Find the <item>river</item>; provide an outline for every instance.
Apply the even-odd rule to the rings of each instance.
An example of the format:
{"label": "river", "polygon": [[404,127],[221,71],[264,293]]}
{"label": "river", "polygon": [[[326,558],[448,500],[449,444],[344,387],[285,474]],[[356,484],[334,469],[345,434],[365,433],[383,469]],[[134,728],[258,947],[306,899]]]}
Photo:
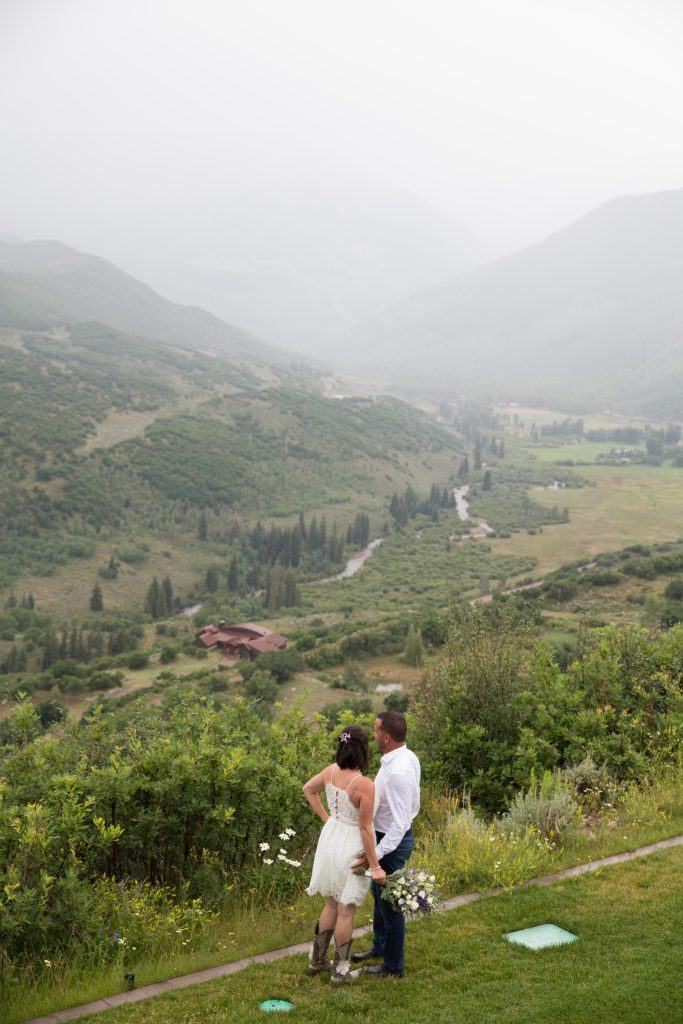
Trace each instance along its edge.
{"label": "river", "polygon": [[377,538],[370,542],[367,547],[354,553],[347,562],[344,569],[336,575],[315,581],[315,585],[325,584],[345,579],[355,575],[361,568],[365,562],[383,542],[383,538]]}
{"label": "river", "polygon": [[475,524],[468,532],[463,535],[461,539],[468,539],[480,536],[487,536],[495,532],[486,521],[478,517],[470,516],[469,511],[469,503],[466,499],[465,495],[469,492],[469,485],[466,484],[458,488],[453,488],[453,493],[456,504],[456,509],[460,520],[464,522],[470,521]]}

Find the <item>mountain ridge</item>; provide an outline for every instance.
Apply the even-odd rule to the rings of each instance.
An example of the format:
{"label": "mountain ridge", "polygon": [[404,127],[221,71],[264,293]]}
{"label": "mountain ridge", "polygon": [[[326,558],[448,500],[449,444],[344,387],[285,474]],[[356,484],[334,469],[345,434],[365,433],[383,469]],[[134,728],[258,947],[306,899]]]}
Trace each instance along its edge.
{"label": "mountain ridge", "polygon": [[[650,356],[669,352],[670,371],[683,378],[683,293],[678,284],[683,278],[683,189],[679,190],[614,198],[532,246],[470,270],[420,292],[367,321],[350,343],[355,361],[367,366],[380,364],[400,373],[412,370],[426,382],[457,371],[458,384],[523,388],[531,383],[558,386],[563,382],[580,389],[604,378],[605,401],[610,397],[610,374],[620,375],[629,365],[634,372],[647,367]],[[683,416],[683,399],[670,411]]]}
{"label": "mountain ridge", "polygon": [[0,240],[0,320],[5,327],[21,329],[44,329],[66,323],[97,321],[115,329],[163,344],[175,344],[198,350],[211,350],[236,357],[254,355],[284,359],[287,355],[276,347],[196,306],[186,306],[167,299],[149,286],[100,256],[79,251],[56,240],[36,240],[28,242],[13,242]]}

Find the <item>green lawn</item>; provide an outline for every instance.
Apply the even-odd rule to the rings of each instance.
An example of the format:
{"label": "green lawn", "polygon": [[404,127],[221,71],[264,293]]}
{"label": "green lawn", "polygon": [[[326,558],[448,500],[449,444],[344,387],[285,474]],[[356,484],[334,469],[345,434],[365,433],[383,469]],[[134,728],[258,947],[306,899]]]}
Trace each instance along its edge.
{"label": "green lawn", "polygon": [[[553,463],[568,459],[572,459],[575,463],[584,462],[592,463],[599,454],[608,454],[615,448],[621,447],[617,442],[597,442],[572,440],[561,444],[550,444],[546,447],[540,444],[528,444],[522,446],[540,461],[546,463]],[[628,446],[642,449],[643,445]]]}
{"label": "green lawn", "polygon": [[679,535],[683,512],[683,470],[668,466],[656,467],[643,465],[620,467],[594,465],[581,468],[582,475],[595,486],[564,489],[560,491],[530,491],[534,501],[546,505],[567,505],[570,513],[570,523],[543,527],[543,532],[533,536],[520,532],[507,539],[491,541],[493,553],[500,555],[525,556],[532,555],[538,560],[533,574],[541,576],[567,562],[581,558],[591,558],[601,551],[611,551],[636,542],[651,543],[675,540]]}
{"label": "green lawn", "polygon": [[[97,1018],[108,1024],[213,1024],[230,1021],[253,1022],[262,1020],[258,1002],[269,997],[288,998],[296,1007],[289,1019],[307,1024],[368,1021],[373,1024],[393,1019],[412,1024],[487,1024],[500,1021],[509,1024],[618,1024],[673,1024],[683,1019],[683,995],[679,984],[683,960],[680,941],[683,911],[678,883],[683,865],[683,850],[677,848],[545,888],[532,888],[487,899],[409,927],[405,980],[398,982],[366,978],[344,990],[332,992],[324,979],[305,976],[305,956],[289,957],[276,964],[252,967],[233,977],[115,1010]],[[534,953],[505,942],[504,933],[546,922],[554,923],[580,936],[578,943]]]}

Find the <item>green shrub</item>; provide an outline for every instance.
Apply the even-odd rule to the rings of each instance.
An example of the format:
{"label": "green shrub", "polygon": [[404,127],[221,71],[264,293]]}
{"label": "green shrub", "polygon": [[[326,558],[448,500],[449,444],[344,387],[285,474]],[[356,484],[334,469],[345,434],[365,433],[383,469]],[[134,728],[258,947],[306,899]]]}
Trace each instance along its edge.
{"label": "green shrub", "polygon": [[272,704],[277,700],[278,694],[278,685],[276,680],[272,673],[266,670],[258,669],[250,675],[245,684],[245,691],[247,695],[256,700]]}
{"label": "green shrub", "polygon": [[488,822],[478,816],[468,804],[461,808],[455,800],[444,802],[451,807],[444,827],[438,821],[422,830],[418,848],[412,860],[417,868],[421,867],[434,875],[445,892],[481,891],[496,887],[511,887],[548,870],[553,862],[553,843],[530,829],[523,832],[502,830],[496,820]]}
{"label": "green shrub", "polygon": [[267,671],[273,675],[278,683],[282,684],[303,668],[303,660],[301,654],[293,649],[279,651],[267,651],[259,655],[253,662],[245,662],[241,665],[239,670],[245,680],[256,671]]}
{"label": "green shrub", "polygon": [[149,653],[141,651],[136,651],[127,656],[127,667],[133,670],[138,670],[147,667],[149,663]]}
{"label": "green shrub", "polygon": [[683,577],[681,577],[671,581],[665,589],[664,594],[665,597],[672,600],[677,601],[683,600]]}
{"label": "green shrub", "polygon": [[531,831],[553,842],[557,841],[576,829],[579,823],[578,807],[567,784],[558,772],[545,771],[537,785],[534,778],[528,791],[517,794],[508,812],[500,820],[501,830],[523,834]]}
{"label": "green shrub", "polygon": [[114,549],[114,554],[116,558],[125,563],[131,565],[143,563],[147,558],[149,551],[149,544],[142,542]]}
{"label": "green shrub", "polygon": [[562,772],[562,777],[577,803],[585,810],[593,813],[599,810],[609,797],[613,799],[618,788],[605,765],[597,766],[589,753],[579,764],[565,768]]}

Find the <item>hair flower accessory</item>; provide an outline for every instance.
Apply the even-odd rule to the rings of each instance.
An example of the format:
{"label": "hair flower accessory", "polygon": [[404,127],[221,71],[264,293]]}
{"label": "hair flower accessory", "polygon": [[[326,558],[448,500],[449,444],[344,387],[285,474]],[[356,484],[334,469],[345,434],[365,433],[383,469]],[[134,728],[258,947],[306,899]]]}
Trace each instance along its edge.
{"label": "hair flower accessory", "polygon": [[352,737],[351,738],[351,734],[345,731],[341,733],[340,740],[342,743],[346,743],[350,741]]}

